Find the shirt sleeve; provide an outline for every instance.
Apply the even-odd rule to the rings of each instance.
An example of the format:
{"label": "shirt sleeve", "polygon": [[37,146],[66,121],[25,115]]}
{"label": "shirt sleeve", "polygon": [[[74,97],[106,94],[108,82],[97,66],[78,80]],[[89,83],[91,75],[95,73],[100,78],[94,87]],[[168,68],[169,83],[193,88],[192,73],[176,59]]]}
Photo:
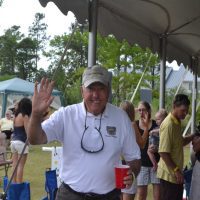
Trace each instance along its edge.
{"label": "shirt sleeve", "polygon": [[130,121],[127,118],[127,122],[125,126],[124,127],[124,138],[122,150],[122,154],[124,157],[126,161],[130,161],[138,159],[142,158],[141,157],[140,149],[137,143],[136,142],[135,132]]}
{"label": "shirt sleeve", "polygon": [[63,132],[64,128],[63,117],[64,113],[64,109],[63,107],[56,111],[51,115],[49,119],[45,120],[42,124],[42,128],[45,133],[46,133],[48,143],[49,142],[54,141],[56,140],[61,142],[62,144],[63,138]]}
{"label": "shirt sleeve", "polygon": [[169,153],[171,152],[172,144],[172,136],[173,132],[172,127],[170,124],[163,124],[162,126],[161,124],[160,133],[160,137],[159,152],[164,152]]}

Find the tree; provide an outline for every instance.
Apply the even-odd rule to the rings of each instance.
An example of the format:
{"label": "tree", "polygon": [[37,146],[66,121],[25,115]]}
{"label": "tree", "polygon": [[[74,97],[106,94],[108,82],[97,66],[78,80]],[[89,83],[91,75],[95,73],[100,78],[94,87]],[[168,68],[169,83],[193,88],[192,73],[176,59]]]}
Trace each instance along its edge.
{"label": "tree", "polygon": [[37,45],[35,41],[30,38],[26,37],[28,38],[25,38],[17,44],[16,51],[17,58],[16,56],[17,71],[18,77],[19,77],[25,80],[33,81],[37,70],[35,62],[35,57],[36,57],[35,53],[36,45]]}
{"label": "tree", "polygon": [[36,13],[35,16],[34,23],[33,21],[32,26],[29,27],[29,37],[33,39],[36,44],[35,53],[36,56],[35,57],[36,69],[38,66],[38,61],[40,58],[40,56],[43,52],[44,48],[46,44],[46,42],[49,38],[48,36],[47,38],[46,32],[47,28],[47,24],[43,23],[43,21],[45,17],[45,15],[41,13]]}
{"label": "tree", "polygon": [[4,35],[0,36],[0,71],[1,75],[14,75],[18,76],[23,79],[32,81],[38,76],[37,69],[37,62],[39,57],[40,51],[42,51],[45,45],[45,42],[47,38],[45,32],[47,25],[42,22],[44,15],[39,13],[36,13],[34,22],[32,27],[29,27],[29,37],[26,37],[19,31],[20,27],[18,26],[12,26],[10,29],[6,30]]}
{"label": "tree", "polygon": [[12,27],[6,30],[4,35],[0,36],[0,71],[1,75],[7,74],[10,75],[14,74],[16,70],[16,50],[18,43],[24,36],[19,30],[21,28],[18,26],[12,26]]}
{"label": "tree", "polygon": [[[10,75],[14,74],[24,79],[27,79],[31,81],[39,80],[44,76],[55,80],[57,88],[63,92],[66,102],[69,104],[77,102],[81,100],[80,91],[81,79],[81,75],[85,67],[87,67],[88,41],[88,37],[87,24],[83,26],[81,25],[76,26],[72,24],[69,34],[65,34],[55,37],[49,41],[48,48],[45,42],[47,39],[45,31],[46,31],[47,25],[42,22],[44,15],[40,13],[36,13],[35,20],[29,30],[29,37],[26,37],[18,31],[20,27],[14,26],[6,31],[4,36],[0,36],[0,71],[2,75]],[[104,66],[110,70],[113,75],[112,84],[113,102],[117,105],[124,99],[129,99],[134,91],[143,71],[146,71],[141,87],[146,87],[156,89],[157,77],[156,70],[153,66],[157,66],[158,56],[154,54],[148,49],[142,49],[137,44],[131,45],[124,41],[118,42],[114,36],[110,35],[106,37],[97,36],[97,63]],[[47,71],[41,68],[38,71],[37,66],[38,60],[42,53],[50,62],[50,64]],[[66,48],[65,55],[62,54]]]}
{"label": "tree", "polygon": [[[106,37],[102,37],[98,34],[97,41],[97,63],[102,65],[109,69],[113,73],[112,86],[113,98],[113,102],[118,105],[123,99],[129,99],[135,88],[139,79],[140,79],[142,73],[148,65],[146,74],[141,86],[152,88],[152,79],[154,82],[154,88],[155,86],[155,82],[157,79],[155,73],[152,78],[152,70],[151,66],[155,66],[157,64],[158,56],[153,54],[149,49],[143,49],[136,45],[131,46],[125,41],[120,42],[116,40],[114,36],[111,35]],[[58,85],[58,87],[64,94],[68,104],[73,103],[80,101],[80,95],[77,95],[79,91],[79,87],[81,83],[81,73],[86,66],[87,66],[88,33],[84,27],[78,26],[72,38],[72,33],[54,37],[50,42],[50,50],[44,54],[51,60],[51,64],[48,70],[51,74],[54,74],[55,79]],[[66,45],[71,40],[62,63],[58,66],[59,61]],[[78,98],[75,98],[76,95]]]}
{"label": "tree", "polygon": [[107,68],[111,68],[113,73],[112,89],[114,99],[114,103],[118,105],[123,99],[130,99],[131,96],[144,70],[147,69],[144,78],[142,82],[141,87],[146,87],[151,88],[151,84],[152,80],[156,80],[155,74],[152,78],[151,73],[152,70],[151,67],[157,65],[158,60],[158,56],[153,54],[149,49],[143,49],[137,45],[129,45],[125,40],[121,42],[117,41],[114,36],[111,35],[107,37],[98,37],[98,62]]}
{"label": "tree", "polygon": [[[64,34],[60,36],[55,36],[50,42],[50,47],[49,51],[45,53],[45,56],[51,61],[51,65],[49,66],[48,73],[56,81],[57,88],[63,92],[66,102],[69,104],[80,101],[81,97],[80,96],[80,91],[81,75],[83,70],[87,65],[87,60],[88,38],[88,32],[84,31],[84,27],[78,26],[75,32],[73,34],[73,23],[70,34]],[[65,48],[67,48],[66,53],[61,63],[60,60],[63,54]]]}
{"label": "tree", "polygon": [[36,59],[35,50],[37,45],[35,41],[35,40],[32,39],[28,37],[25,38],[23,34],[19,31],[20,27],[18,26],[12,26],[12,27],[7,30],[6,30],[4,35],[0,36],[0,64],[1,62],[0,69],[0,73],[5,76],[10,75],[11,77],[14,75],[19,77],[25,80],[34,80],[34,79],[36,71],[35,57]]}

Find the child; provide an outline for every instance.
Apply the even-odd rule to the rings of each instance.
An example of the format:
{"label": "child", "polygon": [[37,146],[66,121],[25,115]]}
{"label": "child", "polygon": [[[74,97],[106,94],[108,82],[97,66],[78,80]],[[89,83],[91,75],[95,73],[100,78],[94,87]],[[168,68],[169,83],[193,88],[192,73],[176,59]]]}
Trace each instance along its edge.
{"label": "child", "polygon": [[158,127],[152,130],[149,134],[150,135],[149,138],[149,145],[148,152],[147,152],[150,159],[153,165],[153,168],[155,172],[157,169],[157,163],[155,158],[154,153],[158,151],[159,143],[159,128],[162,122],[165,118],[167,115],[167,111],[164,109],[160,109],[155,115],[155,119],[156,123],[158,126]]}

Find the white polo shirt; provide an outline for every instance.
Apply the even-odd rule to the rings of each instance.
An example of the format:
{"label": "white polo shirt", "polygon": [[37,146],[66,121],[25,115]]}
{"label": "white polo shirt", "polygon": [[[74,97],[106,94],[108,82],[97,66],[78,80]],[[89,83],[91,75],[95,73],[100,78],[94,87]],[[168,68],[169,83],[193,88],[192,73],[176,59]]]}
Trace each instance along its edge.
{"label": "white polo shirt", "polygon": [[[117,107],[107,103],[106,108],[101,118],[101,115],[95,116],[91,113],[87,113],[87,120],[86,117],[86,110],[83,102],[81,103],[61,108],[57,111],[53,113],[49,119],[43,122],[42,127],[47,136],[48,142],[55,140],[60,141],[63,145],[63,158],[61,163],[60,178],[74,190],[80,192],[91,192],[99,194],[104,194],[111,191],[115,188],[115,183],[114,168],[115,164],[119,163],[120,155],[123,155],[126,161],[131,161],[136,159],[140,159],[140,150],[136,142],[130,120],[125,112]],[[101,119],[101,131],[104,142],[104,146],[103,150],[97,153],[88,153],[81,148],[81,140],[85,127],[85,118],[86,120],[86,124],[92,131],[95,127],[99,128],[100,122],[100,117]],[[113,130],[110,132],[110,128]]]}

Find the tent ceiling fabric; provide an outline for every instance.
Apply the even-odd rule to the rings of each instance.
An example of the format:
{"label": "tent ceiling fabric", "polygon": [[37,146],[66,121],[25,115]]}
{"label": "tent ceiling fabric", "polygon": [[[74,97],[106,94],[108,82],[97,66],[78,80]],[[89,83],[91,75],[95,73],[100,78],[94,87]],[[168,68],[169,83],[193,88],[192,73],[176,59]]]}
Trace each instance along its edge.
{"label": "tent ceiling fabric", "polygon": [[[98,31],[104,36],[112,33],[119,40],[126,39],[130,44],[136,43],[143,47],[149,47],[154,52],[160,52],[160,37],[167,37],[167,60],[171,61],[175,60],[179,63],[190,66],[191,62],[191,57],[200,57],[200,0],[123,0],[99,0],[98,11]],[[46,6],[49,1],[53,1],[64,14],[67,15],[68,11],[72,11],[75,15],[79,23],[83,23],[88,17],[88,0],[39,0],[42,6]],[[199,68],[198,74],[200,74],[200,70]]]}

